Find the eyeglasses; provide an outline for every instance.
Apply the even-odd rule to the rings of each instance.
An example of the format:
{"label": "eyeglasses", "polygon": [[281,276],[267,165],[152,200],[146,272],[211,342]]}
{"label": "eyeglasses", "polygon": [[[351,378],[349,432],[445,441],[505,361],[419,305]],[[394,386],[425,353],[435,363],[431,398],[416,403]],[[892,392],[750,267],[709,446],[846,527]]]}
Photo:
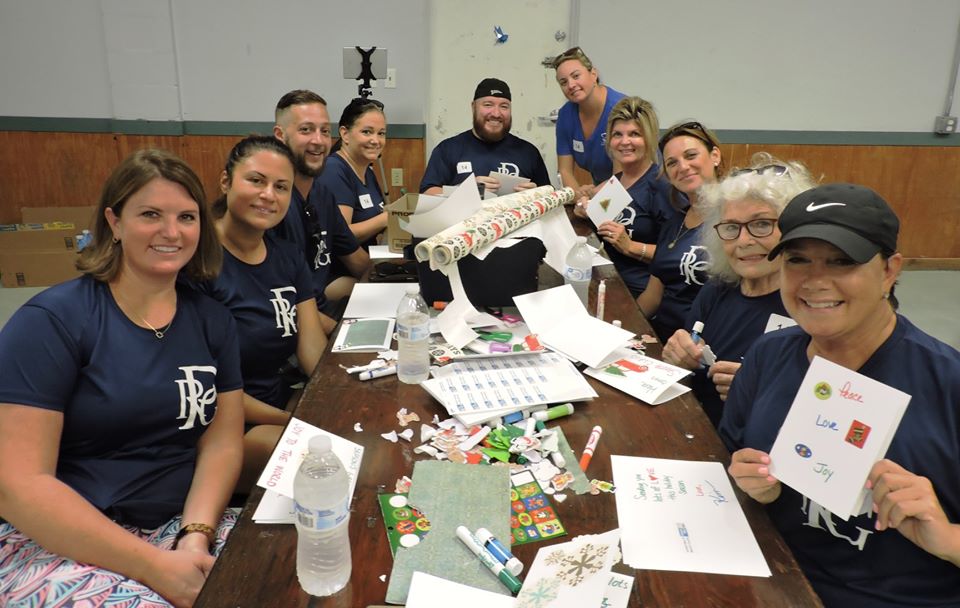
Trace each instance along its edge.
{"label": "eyeglasses", "polygon": [[776,176],[781,176],[789,173],[789,169],[787,166],[776,164],[769,164],[760,167],[739,169],[734,171],[729,174],[729,177],[734,177],[750,173],[756,173],[759,175],[763,175],[769,172]]}
{"label": "eyeglasses", "polygon": [[754,237],[761,238],[769,236],[773,233],[777,223],[777,218],[760,218],[745,222],[722,222],[715,225],[714,227],[720,239],[728,241],[738,239],[743,228],[746,227],[748,233]]}

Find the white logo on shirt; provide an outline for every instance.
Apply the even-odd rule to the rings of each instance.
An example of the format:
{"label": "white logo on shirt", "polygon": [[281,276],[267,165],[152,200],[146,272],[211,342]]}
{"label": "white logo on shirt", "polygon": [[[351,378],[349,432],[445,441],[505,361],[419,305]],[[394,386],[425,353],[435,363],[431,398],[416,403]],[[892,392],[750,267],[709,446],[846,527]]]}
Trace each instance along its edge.
{"label": "white logo on shirt", "polygon": [[834,202],[817,204],[810,202],[806,208],[807,212],[813,212],[826,207],[833,206],[846,206],[844,203]]}
{"label": "white logo on shirt", "polygon": [[682,254],[679,266],[680,271],[684,278],[685,283],[689,285],[693,284],[702,285],[704,284],[697,279],[696,272],[705,272],[709,267],[709,260],[706,259],[698,260],[697,254],[697,250],[705,250],[705,247],[697,245],[691,245],[689,251]]}
{"label": "white logo on shirt", "polygon": [[331,263],[331,255],[329,251],[327,251],[326,239],[325,238],[328,233],[326,230],[320,230],[317,242],[317,251],[314,262],[314,270],[318,269]]}
{"label": "white logo on shirt", "polygon": [[295,297],[296,293],[296,288],[292,286],[271,289],[275,297],[270,299],[275,312],[276,327],[283,330],[282,337],[287,337],[292,335],[297,332],[297,328],[295,318],[296,314],[296,310],[291,301],[283,297],[282,293],[291,292]]}
{"label": "white logo on shirt", "polygon": [[372,198],[370,194],[361,194],[358,198],[360,204],[363,209],[368,209],[373,207],[374,205]]}
{"label": "white logo on shirt", "polygon": [[469,161],[462,161],[457,163],[457,173],[472,173],[472,163]]}
{"label": "white logo on shirt", "polygon": [[572,145],[573,151],[576,152],[580,152],[580,153],[584,152],[584,145],[582,141],[577,140],[573,140]]}
{"label": "white logo on shirt", "polygon": [[636,218],[636,210],[632,205],[628,205],[617,216],[614,221],[625,226],[625,231],[629,239],[632,239],[633,234],[633,230],[632,226]]}
{"label": "white logo on shirt", "polygon": [[[833,520],[833,514],[829,511],[815,502],[804,496],[801,509],[807,516],[807,521],[802,525],[827,531],[836,538],[841,538],[845,540],[862,552],[869,536],[874,531],[865,529],[855,526],[859,533],[856,539],[841,533],[837,528]],[[820,525],[822,521],[824,525]]]}
{"label": "white logo on shirt", "polygon": [[520,175],[519,168],[516,164],[505,162],[501,162],[499,167],[496,170],[498,173],[507,175],[518,176]]}
{"label": "white logo on shirt", "polygon": [[217,368],[213,366],[183,366],[178,368],[184,373],[184,379],[179,379],[175,381],[178,386],[180,395],[180,414],[177,419],[186,421],[178,429],[183,430],[192,429],[198,416],[201,426],[207,426],[210,421],[206,415],[206,406],[215,404],[217,396],[216,386],[212,384],[206,391],[201,381],[195,378],[195,374],[206,373],[216,376]]}

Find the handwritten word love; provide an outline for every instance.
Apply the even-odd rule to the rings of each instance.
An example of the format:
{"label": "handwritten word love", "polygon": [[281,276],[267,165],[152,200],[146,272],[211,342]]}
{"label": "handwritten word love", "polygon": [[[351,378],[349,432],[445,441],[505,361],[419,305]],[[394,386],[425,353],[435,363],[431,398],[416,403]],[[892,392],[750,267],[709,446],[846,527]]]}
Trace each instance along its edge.
{"label": "handwritten word love", "polygon": [[835,431],[839,430],[837,426],[837,422],[828,419],[818,414],[816,422],[816,426],[822,427],[826,429]]}

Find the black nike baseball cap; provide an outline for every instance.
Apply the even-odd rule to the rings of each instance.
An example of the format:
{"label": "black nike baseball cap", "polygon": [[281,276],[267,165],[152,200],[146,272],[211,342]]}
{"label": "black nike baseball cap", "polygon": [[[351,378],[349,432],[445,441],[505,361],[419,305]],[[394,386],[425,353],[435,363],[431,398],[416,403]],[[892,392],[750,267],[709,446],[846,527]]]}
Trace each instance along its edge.
{"label": "black nike baseball cap", "polygon": [[824,185],[805,191],[792,199],[779,217],[778,224],[782,236],[779,243],[770,252],[768,259],[773,260],[789,242],[806,238],[823,240],[837,247],[859,264],[867,262],[879,252],[889,256],[896,252],[899,224],[898,218],[885,200],[874,191],[863,186],[845,183],[834,183]]}

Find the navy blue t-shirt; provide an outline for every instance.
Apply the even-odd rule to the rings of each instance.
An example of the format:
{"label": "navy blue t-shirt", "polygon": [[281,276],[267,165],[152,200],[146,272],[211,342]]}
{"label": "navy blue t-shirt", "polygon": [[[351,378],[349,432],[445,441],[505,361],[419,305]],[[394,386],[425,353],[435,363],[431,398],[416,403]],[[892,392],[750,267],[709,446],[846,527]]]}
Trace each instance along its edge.
{"label": "navy blue t-shirt", "polygon": [[601,116],[589,138],[584,138],[582,124],[579,117],[579,106],[568,100],[559,111],[556,126],[556,152],[558,156],[572,156],[576,164],[590,173],[594,184],[598,184],[609,178],[613,172],[612,161],[606,150],[606,127],[610,113],[614,106],[626,95],[607,86],[607,97]]}
{"label": "navy blue t-shirt", "polygon": [[230,310],[237,324],[244,389],[247,394],[276,407],[284,408],[292,392],[279,376],[278,371],[291,355],[296,353],[299,338],[296,316],[296,304],[314,297],[310,274],[305,261],[293,244],[266,235],[264,239],[267,253],[263,262],[254,266],[238,259],[225,248],[223,267],[217,278],[202,285],[201,289]]}
{"label": "navy blue t-shirt", "polygon": [[[325,288],[335,277],[331,274],[333,256],[344,256],[355,252],[360,246],[332,198],[325,201],[317,199],[313,194],[317,191],[313,188],[306,201],[294,186],[289,210],[283,221],[268,232],[293,243],[303,251],[312,277],[315,297],[320,308],[326,303]],[[302,214],[293,213],[297,209],[301,209]]]}
{"label": "navy blue t-shirt", "polygon": [[[509,133],[499,142],[486,142],[476,136],[469,130],[442,141],[433,150],[420,185],[420,193],[434,186],[458,185],[472,173],[478,176],[487,176],[493,171],[510,175],[526,177],[538,186],[550,185],[550,178],[541,154],[533,144]],[[510,194],[502,191],[501,195]]]}
{"label": "navy blue t-shirt", "polygon": [[[780,497],[765,507],[825,606],[960,606],[960,569],[920,549],[894,529],[875,531],[875,514],[857,516],[845,521],[783,484]],[[960,522],[960,353],[926,334],[898,314],[894,332],[857,372],[913,396],[885,457],[909,471],[929,478],[949,522]],[[806,352],[810,338],[797,326],[763,335],[749,351],[732,385],[718,432],[731,452],[746,447],[769,452],[810,364]]]}
{"label": "navy blue t-shirt", "polygon": [[[704,323],[703,340],[711,348],[718,361],[728,361],[740,363],[749,347],[763,334],[773,314],[789,317],[784,307],[779,290],[760,296],[747,296],[742,293],[739,285],[712,280],[699,291],[686,318],[685,329],[691,331],[696,320]],[[714,383],[707,375],[708,368],[694,369],[693,390],[714,426],[719,424],[724,403],[721,399]]]}
{"label": "navy blue t-shirt", "polygon": [[[627,236],[635,242],[656,244],[662,227],[678,213],[669,203],[670,183],[659,176],[659,166],[655,164],[626,190],[633,201],[613,220],[625,226]],[[639,260],[621,253],[614,247],[605,243],[604,248],[627,287],[635,299],[645,289],[649,278],[649,262]],[[621,178],[622,173],[616,177]]]}
{"label": "navy blue t-shirt", "polygon": [[[327,158],[324,172],[314,180],[311,199],[322,201],[331,197],[336,205],[348,206],[353,209],[352,224],[364,221],[383,213],[384,199],[373,169],[368,166],[365,172],[365,184],[361,182],[347,162],[338,154],[333,154]],[[376,235],[361,244],[366,250],[371,245],[376,244]]]}
{"label": "navy blue t-shirt", "polygon": [[649,266],[650,274],[657,277],[663,284],[664,288],[661,303],[654,317],[648,320],[662,343],[666,343],[676,330],[683,326],[693,301],[702,287],[707,281],[707,273],[709,262],[706,249],[700,243],[700,233],[704,228],[704,224],[689,230],[683,225],[685,213],[678,213],[661,228],[655,255]]}
{"label": "navy blue t-shirt", "polygon": [[118,307],[106,283],[84,276],[42,291],[16,312],[0,333],[0,403],[13,403],[63,412],[64,419],[55,476],[109,516],[129,525],[151,528],[163,524],[182,510],[194,473],[197,451],[195,446],[215,415],[217,394],[242,388],[235,322],[225,307],[188,287],[177,285],[177,311],[162,339],[131,321]]}

